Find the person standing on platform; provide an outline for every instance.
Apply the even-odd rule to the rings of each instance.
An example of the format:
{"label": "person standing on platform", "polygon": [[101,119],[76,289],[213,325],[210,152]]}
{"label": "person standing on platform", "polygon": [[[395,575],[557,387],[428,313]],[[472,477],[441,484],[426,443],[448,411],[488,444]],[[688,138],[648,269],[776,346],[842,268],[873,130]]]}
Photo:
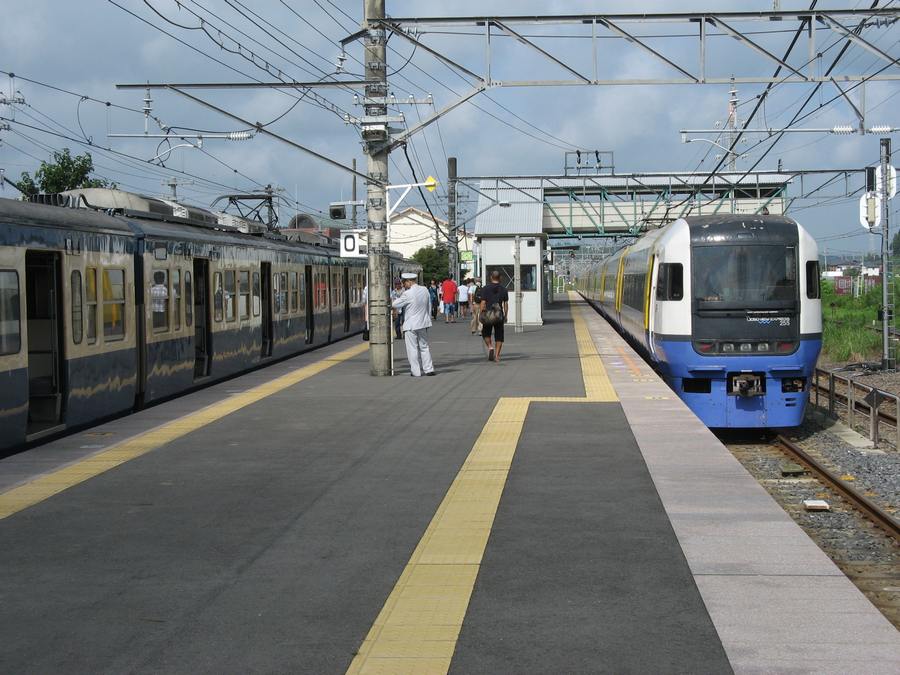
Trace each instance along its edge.
{"label": "person standing on platform", "polygon": [[472,311],[472,318],[470,324],[470,329],[472,334],[475,334],[479,327],[479,320],[481,312],[482,291],[481,282],[476,280],[470,290],[470,303]]}
{"label": "person standing on platform", "polygon": [[442,285],[442,298],[444,305],[445,323],[455,322],[455,304],[457,300],[458,287],[453,278],[453,275],[449,275]]}
{"label": "person standing on platform", "polygon": [[508,291],[500,282],[500,272],[495,270],[490,274],[490,283],[482,289],[481,311],[483,320],[488,309],[501,311],[499,319],[496,323],[483,323],[482,334],[485,344],[488,349],[488,360],[499,363],[504,339],[504,327],[508,314]]}
{"label": "person standing on platform", "polygon": [[467,316],[467,311],[469,304],[469,284],[468,280],[464,280],[458,288],[458,299],[459,317],[464,320]]}
{"label": "person standing on platform", "polygon": [[432,278],[431,284],[428,288],[431,304],[431,318],[433,322],[436,318],[439,304],[439,288],[436,279]]}
{"label": "person standing on platform", "polygon": [[[395,309],[392,312],[393,323],[396,340],[403,339],[401,327],[403,322],[403,316],[402,311]],[[392,302],[400,296],[403,292],[403,286],[400,279],[395,279],[394,288],[389,295]]]}
{"label": "person standing on platform", "polygon": [[417,284],[417,276],[413,273],[402,274],[404,289],[403,293],[391,302],[394,310],[403,311],[404,318],[402,327],[405,335],[405,344],[412,377],[435,375],[430,349],[427,340],[427,329],[432,326],[430,314],[430,295],[427,289]]}

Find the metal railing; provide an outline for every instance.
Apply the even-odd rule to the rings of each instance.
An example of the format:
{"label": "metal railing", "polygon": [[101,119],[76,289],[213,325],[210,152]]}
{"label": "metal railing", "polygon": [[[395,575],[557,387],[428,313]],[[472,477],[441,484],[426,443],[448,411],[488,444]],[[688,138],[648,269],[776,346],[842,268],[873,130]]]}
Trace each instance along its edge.
{"label": "metal railing", "polygon": [[[897,420],[900,409],[900,396],[871,386],[856,382],[851,374],[845,374],[816,367],[811,385],[811,403],[825,415],[837,419],[843,411],[846,416],[847,424],[852,430],[866,430],[875,447],[883,440],[890,442],[900,450],[900,425]],[[863,424],[858,426],[857,417]],[[889,410],[893,406],[893,413]]]}

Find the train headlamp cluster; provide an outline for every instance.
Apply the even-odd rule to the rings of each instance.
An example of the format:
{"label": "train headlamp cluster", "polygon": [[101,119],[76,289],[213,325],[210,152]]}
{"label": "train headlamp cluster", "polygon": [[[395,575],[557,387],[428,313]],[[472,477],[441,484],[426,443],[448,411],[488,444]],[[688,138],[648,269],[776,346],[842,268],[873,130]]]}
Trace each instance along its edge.
{"label": "train headlamp cluster", "polygon": [[764,353],[768,354],[775,353],[785,354],[793,352],[795,347],[795,341],[778,341],[774,342],[766,341],[753,342],[747,341],[738,342],[732,341],[701,340],[694,343],[695,349],[698,353],[707,355],[720,354],[739,354]]}

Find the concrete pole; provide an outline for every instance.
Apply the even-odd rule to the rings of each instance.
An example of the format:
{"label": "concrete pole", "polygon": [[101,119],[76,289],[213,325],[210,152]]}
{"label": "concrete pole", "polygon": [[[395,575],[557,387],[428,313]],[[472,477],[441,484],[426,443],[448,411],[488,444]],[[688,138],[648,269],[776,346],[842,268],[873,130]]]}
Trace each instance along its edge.
{"label": "concrete pole", "polygon": [[456,196],[457,159],[454,157],[448,157],[448,234],[449,258],[449,272],[458,283],[459,281],[459,254],[457,228],[457,219]]}
{"label": "concrete pole", "polygon": [[[355,229],[357,225],[358,208],[355,202],[357,201],[357,177],[354,172],[352,180],[352,186],[351,199],[353,203],[352,206],[352,224]],[[357,168],[357,162],[356,158],[352,158],[352,168],[355,172]]]}
{"label": "concrete pole", "polygon": [[880,142],[882,183],[878,188],[882,195],[882,245],[881,249],[882,259],[882,337],[883,347],[882,366],[883,370],[893,370],[893,365],[890,356],[890,337],[891,314],[894,308],[889,305],[889,284],[893,282],[889,277],[890,268],[889,261],[889,224],[888,219],[890,210],[889,205],[889,192],[891,156],[891,138],[882,138]]}
{"label": "concrete pole", "polygon": [[515,332],[519,333],[523,332],[523,320],[522,313],[523,295],[521,281],[521,238],[518,234],[515,238],[514,249],[514,298],[516,315],[515,322]]}
{"label": "concrete pole", "polygon": [[[386,198],[388,179],[388,137],[386,133],[384,137],[367,140],[367,174],[370,180],[367,184],[369,303],[370,340],[369,344],[370,372],[372,376],[388,376],[392,375],[390,295],[390,275],[386,223],[387,217]],[[366,99],[380,99],[383,103],[365,106],[366,116],[385,116],[387,111],[385,103],[387,94],[385,30],[376,22],[385,17],[385,0],[364,0],[364,29],[368,31],[365,41],[365,79],[374,83],[365,87]]]}

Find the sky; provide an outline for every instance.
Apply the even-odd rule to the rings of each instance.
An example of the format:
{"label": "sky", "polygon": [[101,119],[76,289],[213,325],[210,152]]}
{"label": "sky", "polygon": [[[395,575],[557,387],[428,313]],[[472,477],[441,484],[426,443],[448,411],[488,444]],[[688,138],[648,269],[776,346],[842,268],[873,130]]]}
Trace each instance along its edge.
{"label": "sky", "polygon": [[[336,72],[341,39],[358,29],[363,0],[305,0],[31,0],[27,3],[8,3],[0,12],[0,94],[20,93],[26,103],[0,107],[0,117],[14,118],[9,131],[0,131],[0,168],[13,181],[65,146],[75,153],[91,151],[97,174],[126,189],[150,195],[167,193],[166,180],[178,178],[180,198],[206,207],[221,193],[276,186],[284,197],[283,222],[295,211],[322,212],[333,201],[350,199],[352,178],[345,172],[275,140],[259,136],[246,142],[207,138],[202,148],[161,146],[158,139],[109,137],[115,133],[142,134],[144,90],[116,90],[116,83],[273,81],[278,77],[300,81],[318,80]],[[716,128],[727,116],[728,85],[616,86],[494,88],[471,99],[410,139],[409,163],[401,150],[391,154],[390,182],[411,182],[433,174],[442,183],[428,202],[438,216],[446,215],[446,157],[457,157],[460,176],[560,174],[567,148],[613,150],[617,172],[713,170],[718,149],[705,142],[682,143],[679,128]],[[194,91],[200,97],[342,163],[366,166],[358,131],[342,117],[363,113],[348,89],[318,89],[328,108],[279,90]],[[387,0],[387,14],[397,17],[614,12],[769,10],[774,0],[658,1],[605,2],[513,0],[436,2],[431,0]],[[787,169],[857,168],[875,163],[880,153],[878,136],[785,134],[757,168],[774,169],[780,160]],[[472,81],[396,36],[389,41],[388,65],[391,90],[398,98],[430,96],[439,109],[472,87]],[[796,201],[791,212],[833,254],[876,250],[881,242],[858,225],[858,197],[840,199],[840,185],[821,191],[821,201]],[[227,132],[245,127],[168,91],[153,91],[150,133],[161,133],[158,121],[172,128]],[[502,80],[567,77],[567,73],[508,37],[492,40],[492,78]],[[665,78],[673,72],[619,38],[599,41],[600,77]],[[589,74],[592,68],[587,26],[518,26],[546,50]],[[484,72],[484,39],[475,26],[429,29],[419,39],[476,72]],[[772,74],[775,65],[727,36],[709,38],[709,75]],[[685,24],[621,24],[681,64],[696,70],[698,42]],[[815,85],[786,83],[774,87],[751,127],[780,127],[789,121]],[[900,126],[900,81],[868,82],[864,91],[869,124]],[[816,128],[855,123],[854,111],[829,87],[822,87],[804,112],[814,112],[797,126]],[[792,26],[753,21],[739,26],[770,51],[781,55],[790,43]],[[842,58],[835,72],[870,74],[886,62],[854,45]],[[900,56],[900,25],[869,27],[864,36],[893,57]],[[739,121],[748,116],[765,85],[739,85]],[[767,147],[754,137],[741,147],[738,169],[749,169]],[[822,72],[844,44],[825,31],[819,49],[829,48],[814,66]],[[362,73],[362,45],[356,42],[347,49],[344,79]],[[433,105],[399,105],[410,127],[434,111]],[[869,6],[857,0],[821,0],[816,9]],[[797,68],[807,62],[806,40],[802,38],[789,61]],[[781,9],[808,9],[809,1],[781,0]],[[14,197],[14,190],[5,186],[0,197]],[[408,204],[422,206],[414,194]],[[463,202],[471,214],[475,203]]]}

